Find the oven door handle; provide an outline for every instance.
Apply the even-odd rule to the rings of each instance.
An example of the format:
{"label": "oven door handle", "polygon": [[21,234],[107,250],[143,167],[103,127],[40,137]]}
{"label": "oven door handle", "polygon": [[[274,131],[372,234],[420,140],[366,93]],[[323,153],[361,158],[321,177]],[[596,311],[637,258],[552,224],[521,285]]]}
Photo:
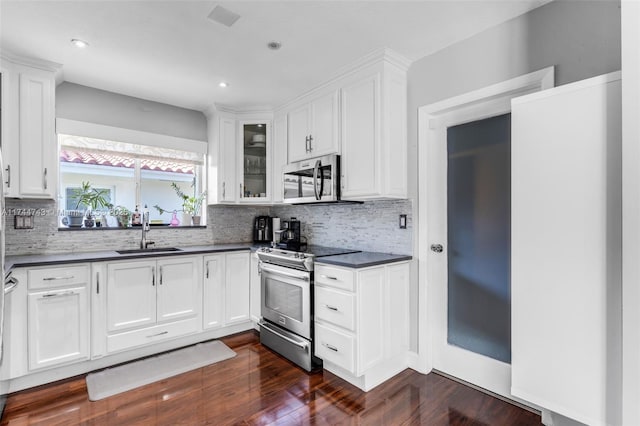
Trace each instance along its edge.
{"label": "oven door handle", "polygon": [[278,270],[270,268],[267,264],[263,264],[260,271],[270,273],[274,275],[286,276],[286,277],[308,282],[310,279],[308,274],[298,274],[290,272],[286,272],[282,270]]}
{"label": "oven door handle", "polygon": [[307,352],[308,350],[308,342],[300,342],[293,339],[279,332],[275,329],[265,322],[260,322],[260,326],[268,330],[279,337],[288,342]]}

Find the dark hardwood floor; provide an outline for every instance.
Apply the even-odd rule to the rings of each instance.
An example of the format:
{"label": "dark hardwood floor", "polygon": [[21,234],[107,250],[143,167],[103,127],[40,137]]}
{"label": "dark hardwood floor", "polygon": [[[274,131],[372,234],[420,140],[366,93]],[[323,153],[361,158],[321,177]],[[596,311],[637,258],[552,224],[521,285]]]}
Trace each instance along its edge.
{"label": "dark hardwood floor", "polygon": [[88,401],[84,376],[9,395],[1,425],[232,425],[352,425],[528,425],[540,425],[540,417],[532,413],[436,374],[422,375],[408,369],[366,394],[329,372],[307,373],[260,345],[256,333],[248,332],[222,339],[230,347],[238,353],[236,357],[96,402]]}

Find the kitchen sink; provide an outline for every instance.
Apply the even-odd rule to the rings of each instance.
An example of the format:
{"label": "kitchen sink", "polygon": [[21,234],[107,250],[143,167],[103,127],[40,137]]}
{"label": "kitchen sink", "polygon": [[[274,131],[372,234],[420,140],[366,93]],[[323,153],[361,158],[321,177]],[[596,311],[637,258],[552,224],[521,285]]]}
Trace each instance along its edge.
{"label": "kitchen sink", "polygon": [[119,254],[135,254],[150,253],[169,252],[173,252],[180,251],[182,250],[180,248],[170,247],[167,248],[155,248],[139,249],[121,250],[117,250],[115,251]]}

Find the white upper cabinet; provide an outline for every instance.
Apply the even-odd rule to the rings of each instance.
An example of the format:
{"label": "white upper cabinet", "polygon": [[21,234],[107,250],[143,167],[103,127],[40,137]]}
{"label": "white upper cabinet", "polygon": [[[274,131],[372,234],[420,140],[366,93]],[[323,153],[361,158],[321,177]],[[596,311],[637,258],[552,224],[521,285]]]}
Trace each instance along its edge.
{"label": "white upper cabinet", "polygon": [[[222,110],[209,114],[209,204],[228,203],[234,204],[241,203],[268,204],[282,202],[282,167],[289,163],[332,154],[341,155],[341,198],[348,200],[407,198],[407,90],[406,73],[409,63],[406,59],[385,48],[360,60],[349,69],[315,89],[272,111],[258,113]],[[264,125],[265,133],[259,136],[257,126]]]}
{"label": "white upper cabinet", "polygon": [[339,152],[338,110],[339,106],[339,90],[334,90],[327,94],[305,102],[289,111],[288,116],[288,161],[292,162]]}
{"label": "white upper cabinet", "polygon": [[267,120],[252,120],[250,121],[240,121],[239,125],[238,146],[239,154],[238,175],[239,181],[238,194],[240,203],[260,203],[271,202],[271,177],[272,173],[271,158],[271,122]]}
{"label": "white upper cabinet", "polygon": [[383,60],[380,64],[368,68],[362,77],[353,79],[342,87],[341,104],[341,194],[342,198],[359,200],[389,198],[407,198],[407,175],[406,68],[394,61]]}
{"label": "white upper cabinet", "polygon": [[362,59],[349,70],[295,101],[282,107],[279,112],[287,112],[288,163],[329,154],[341,154],[341,198],[347,200],[364,200],[398,198],[407,198],[407,85],[406,74],[409,64],[406,59],[385,48]]}
{"label": "white upper cabinet", "polygon": [[263,114],[233,113],[217,110],[207,114],[208,124],[209,151],[208,156],[208,204],[262,204],[271,203],[273,179],[273,167],[271,125],[272,113]]}
{"label": "white upper cabinet", "polygon": [[239,191],[236,190],[237,172],[236,164],[237,122],[235,118],[222,115],[216,113],[208,115],[208,134],[209,142],[208,165],[208,204],[216,204],[237,203]]}
{"label": "white upper cabinet", "polygon": [[9,197],[55,199],[57,180],[57,145],[55,131],[55,64],[25,65],[16,60],[3,58],[1,67],[2,77],[2,148],[5,172],[5,195]]}

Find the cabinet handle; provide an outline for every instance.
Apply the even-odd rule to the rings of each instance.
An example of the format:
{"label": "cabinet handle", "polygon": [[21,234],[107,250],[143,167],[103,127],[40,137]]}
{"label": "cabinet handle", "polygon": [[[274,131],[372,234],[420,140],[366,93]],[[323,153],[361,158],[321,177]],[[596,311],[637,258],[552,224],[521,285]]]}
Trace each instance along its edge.
{"label": "cabinet handle", "polygon": [[160,277],[159,280],[159,284],[162,285],[163,283],[163,270],[161,266],[159,268],[159,273]]}
{"label": "cabinet handle", "polygon": [[6,182],[7,188],[10,188],[11,184],[11,170],[10,165],[7,165],[6,169],[5,169],[7,172],[7,178]]}
{"label": "cabinet handle", "polygon": [[164,331],[159,333],[146,336],[148,338],[156,337],[158,336],[165,335],[169,333],[168,331]]}
{"label": "cabinet handle", "polygon": [[242,183],[239,184],[240,190],[240,198],[243,198],[243,194],[242,187],[243,187]]}
{"label": "cabinet handle", "polygon": [[310,152],[309,145],[309,138],[308,134],[305,138],[305,149],[306,153],[309,153]]}
{"label": "cabinet handle", "polygon": [[222,198],[223,200],[226,199],[226,182],[223,182],[222,185],[223,192],[222,194]]}
{"label": "cabinet handle", "polygon": [[312,135],[309,135],[309,151],[307,152],[312,152],[313,150],[312,143],[313,139]]}
{"label": "cabinet handle", "polygon": [[46,191],[48,185],[47,184],[47,168],[44,168],[43,177],[43,186]]}
{"label": "cabinet handle", "polygon": [[65,291],[67,292],[56,293],[52,293],[46,294],[41,297],[45,298],[50,298],[63,297],[75,294],[77,293],[74,291]]}
{"label": "cabinet handle", "polygon": [[75,277],[73,276],[59,276],[57,277],[47,277],[43,278],[43,281],[47,281],[64,280],[72,279]]}
{"label": "cabinet handle", "polygon": [[152,267],[152,286],[155,286],[155,267]]}
{"label": "cabinet handle", "polygon": [[326,347],[326,348],[335,352],[338,352],[338,349],[334,346],[326,343],[322,343],[322,345]]}
{"label": "cabinet handle", "polygon": [[338,280],[337,278],[332,276],[328,276],[323,274],[324,275],[320,275],[321,278],[323,278],[331,280]]}
{"label": "cabinet handle", "polygon": [[325,305],[326,308],[333,311],[338,311],[338,308],[333,306],[327,305]]}
{"label": "cabinet handle", "polygon": [[209,276],[209,265],[210,261],[207,261],[206,264],[206,277],[208,280]]}
{"label": "cabinet handle", "polygon": [[96,272],[96,282],[97,294],[100,294],[100,287],[99,272]]}

